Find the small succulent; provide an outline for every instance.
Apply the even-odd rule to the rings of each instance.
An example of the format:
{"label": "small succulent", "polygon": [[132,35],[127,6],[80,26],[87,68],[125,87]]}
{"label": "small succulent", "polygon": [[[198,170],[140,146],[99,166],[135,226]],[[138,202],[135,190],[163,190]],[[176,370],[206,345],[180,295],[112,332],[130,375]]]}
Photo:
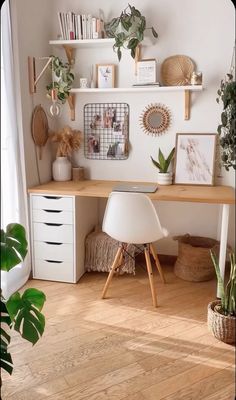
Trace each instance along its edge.
{"label": "small succulent", "polygon": [[151,156],[152,164],[153,162],[154,166],[158,168],[161,173],[167,173],[168,171],[169,166],[174,156],[175,150],[175,148],[172,149],[170,153],[166,159],[165,158],[160,148],[159,147],[158,157],[158,161],[154,160]]}
{"label": "small succulent", "polygon": [[121,48],[125,48],[129,49],[132,57],[135,58],[136,49],[139,44],[144,38],[144,33],[145,29],[151,29],[153,36],[157,39],[158,35],[156,31],[153,27],[146,28],[146,18],[141,14],[139,10],[129,4],[121,13],[120,16],[112,19],[109,23],[105,24],[106,35],[111,38],[115,38],[115,43],[113,48],[117,53],[118,59],[120,62],[122,55]]}

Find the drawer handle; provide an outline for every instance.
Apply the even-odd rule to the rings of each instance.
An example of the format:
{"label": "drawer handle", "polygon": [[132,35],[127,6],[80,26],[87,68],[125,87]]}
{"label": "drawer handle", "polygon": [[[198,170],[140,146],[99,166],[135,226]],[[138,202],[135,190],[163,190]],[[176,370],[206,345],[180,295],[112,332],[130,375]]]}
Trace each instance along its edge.
{"label": "drawer handle", "polygon": [[43,209],[43,211],[50,213],[60,213],[63,211],[61,210],[55,210]]}
{"label": "drawer handle", "polygon": [[44,223],[45,225],[52,226],[61,226],[64,224],[52,223]]}
{"label": "drawer handle", "polygon": [[49,199],[57,200],[61,199],[61,197],[53,196],[43,196],[44,198]]}
{"label": "drawer handle", "polygon": [[62,245],[63,243],[52,242],[46,241],[44,243],[51,245]]}
{"label": "drawer handle", "polygon": [[49,263],[62,263],[63,261],[50,260],[46,259],[45,261]]}

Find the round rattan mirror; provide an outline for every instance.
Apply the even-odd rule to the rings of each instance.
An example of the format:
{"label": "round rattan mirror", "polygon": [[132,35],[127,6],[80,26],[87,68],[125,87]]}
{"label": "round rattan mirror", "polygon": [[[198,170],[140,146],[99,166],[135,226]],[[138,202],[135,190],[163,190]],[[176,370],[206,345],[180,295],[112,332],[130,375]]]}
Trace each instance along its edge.
{"label": "round rattan mirror", "polygon": [[170,120],[171,118],[170,113],[166,106],[165,106],[161,104],[151,104],[146,107],[140,118],[140,123],[142,128],[145,133],[153,135],[159,135],[164,133],[168,128],[170,124]]}

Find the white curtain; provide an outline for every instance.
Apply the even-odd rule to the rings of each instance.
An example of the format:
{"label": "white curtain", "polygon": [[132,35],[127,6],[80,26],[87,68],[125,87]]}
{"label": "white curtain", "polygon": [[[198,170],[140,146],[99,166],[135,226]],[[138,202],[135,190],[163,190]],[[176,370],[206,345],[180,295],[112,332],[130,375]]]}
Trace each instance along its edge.
{"label": "white curtain", "polygon": [[[2,6],[1,11],[1,228],[5,229],[7,224],[15,222],[21,223],[25,227],[28,233],[26,187],[24,179],[25,175],[24,172],[23,151],[21,148],[20,131],[18,127],[16,96],[17,96],[16,83],[14,71],[14,64],[13,49],[11,31],[11,24],[9,0],[6,0]],[[22,286],[28,278],[29,274],[29,264],[26,259],[24,263],[20,264],[8,272],[1,272],[1,285],[4,297],[9,298],[7,297]]]}

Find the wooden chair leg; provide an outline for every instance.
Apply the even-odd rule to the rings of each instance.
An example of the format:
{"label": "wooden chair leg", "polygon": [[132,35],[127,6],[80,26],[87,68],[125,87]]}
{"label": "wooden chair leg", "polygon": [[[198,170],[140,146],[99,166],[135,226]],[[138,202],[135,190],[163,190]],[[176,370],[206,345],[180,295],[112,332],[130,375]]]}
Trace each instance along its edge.
{"label": "wooden chair leg", "polygon": [[163,273],[162,268],[159,261],[158,257],[154,249],[154,248],[153,244],[150,244],[150,247],[151,253],[155,261],[156,266],[161,278],[162,282],[162,283],[166,283],[166,281]]}
{"label": "wooden chair leg", "polygon": [[101,299],[105,298],[106,294],[107,291],[114,274],[116,269],[119,265],[121,261],[122,252],[123,250],[122,245],[120,245],[117,251],[115,258],[108,276],[107,280],[103,289],[102,295]]}
{"label": "wooden chair leg", "polygon": [[151,291],[153,304],[154,307],[157,307],[157,301],[156,294],[153,277],[152,267],[150,259],[149,246],[145,245],[144,247],[144,251],[146,262],[149,279]]}

